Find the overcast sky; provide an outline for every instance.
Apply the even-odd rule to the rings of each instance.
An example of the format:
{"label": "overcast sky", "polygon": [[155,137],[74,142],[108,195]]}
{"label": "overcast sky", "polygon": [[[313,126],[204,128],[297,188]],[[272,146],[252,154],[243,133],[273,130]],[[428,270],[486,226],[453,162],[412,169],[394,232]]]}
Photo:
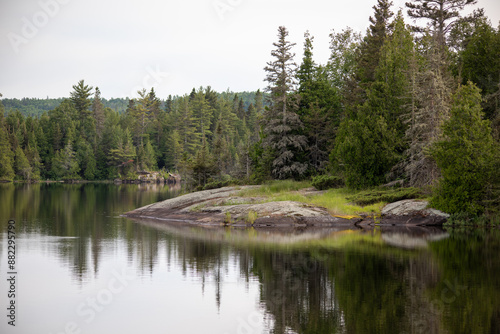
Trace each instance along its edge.
{"label": "overcast sky", "polygon": [[[332,30],[340,31],[347,26],[364,33],[369,24],[368,17],[373,14],[374,0],[183,0],[0,0],[0,92],[6,98],[39,97],[67,97],[75,84],[83,78],[88,85],[100,88],[103,97],[135,97],[137,89],[155,87],[158,96],[164,100],[169,94],[182,95],[190,92],[193,87],[210,86],[217,91],[250,91],[265,87],[263,68],[271,58],[272,43],[277,40],[277,27],[282,24],[288,28],[290,41],[295,42],[296,62],[301,62],[303,35],[307,29],[314,37],[314,54],[317,62],[325,63],[329,55],[329,35]],[[475,8],[483,8],[496,28],[500,19],[500,0],[479,0]],[[393,0],[395,13],[405,1]]]}

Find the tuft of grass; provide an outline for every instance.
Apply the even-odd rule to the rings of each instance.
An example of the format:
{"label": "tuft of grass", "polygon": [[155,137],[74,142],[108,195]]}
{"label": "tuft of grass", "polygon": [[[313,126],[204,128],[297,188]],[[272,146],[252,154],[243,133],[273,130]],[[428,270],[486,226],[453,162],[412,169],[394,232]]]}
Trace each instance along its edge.
{"label": "tuft of grass", "polygon": [[258,217],[258,216],[257,212],[250,210],[247,215],[247,217],[246,221],[251,225],[253,225],[256,220]]}
{"label": "tuft of grass", "polygon": [[224,224],[227,225],[231,224],[232,223],[231,218],[231,214],[230,212],[226,212],[225,215]]}

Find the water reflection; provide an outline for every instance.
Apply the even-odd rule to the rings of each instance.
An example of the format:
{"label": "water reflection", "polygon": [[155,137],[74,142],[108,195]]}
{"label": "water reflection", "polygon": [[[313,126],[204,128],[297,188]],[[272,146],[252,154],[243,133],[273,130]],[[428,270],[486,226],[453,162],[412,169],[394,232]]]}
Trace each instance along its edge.
{"label": "water reflection", "polygon": [[[23,236],[29,235],[33,236],[25,243],[29,246],[34,242],[40,242],[54,236],[65,237],[74,237],[74,239],[61,243],[53,244],[58,249],[46,249],[52,254],[63,258],[65,263],[69,263],[77,279],[82,279],[91,270],[97,273],[103,244],[115,240],[126,239],[129,245],[134,245],[141,232],[137,230],[137,226],[129,222],[123,226],[123,221],[115,218],[125,211],[144,205],[176,196],[180,192],[180,188],[153,184],[126,185],[92,184],[81,184],[40,183],[36,184],[0,184],[0,211],[2,220],[16,219],[18,232],[23,232]],[[2,232],[6,232],[7,224],[2,224]],[[147,242],[154,248],[155,242]],[[130,252],[134,251],[129,247]]]}
{"label": "water reflection", "polygon": [[[76,318],[83,333],[101,333],[110,332],[133,333],[140,331],[155,333],[163,332],[190,333],[202,331],[231,333],[500,333],[500,232],[483,230],[467,231],[420,231],[419,238],[429,247],[401,248],[401,241],[411,235],[398,231],[397,236],[376,229],[368,232],[328,230],[309,231],[307,235],[253,230],[187,228],[158,222],[135,222],[118,217],[122,212],[176,195],[180,190],[154,186],[89,184],[83,185],[40,184],[36,185],[0,185],[0,219],[16,218],[18,225],[23,266],[24,316],[31,320],[33,328],[56,332],[68,321]],[[125,291],[102,317],[88,324],[73,310],[88,296],[98,295],[117,266],[125,266],[133,278]],[[47,311],[45,322],[33,320],[49,304],[64,315],[63,320],[51,322]],[[51,289],[51,301],[37,299],[35,291],[46,285]],[[5,224],[2,224],[3,240],[0,253],[3,274],[5,270]],[[137,317],[146,317],[148,322],[140,322]],[[50,279],[57,288],[45,282]]]}

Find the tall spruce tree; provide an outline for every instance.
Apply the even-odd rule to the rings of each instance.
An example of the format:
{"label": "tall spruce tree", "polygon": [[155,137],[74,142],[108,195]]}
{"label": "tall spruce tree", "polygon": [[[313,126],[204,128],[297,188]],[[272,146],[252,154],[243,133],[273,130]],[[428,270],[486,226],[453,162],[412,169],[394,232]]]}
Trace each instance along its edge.
{"label": "tall spruce tree", "polygon": [[377,5],[373,6],[374,12],[374,16],[369,18],[370,23],[371,23],[363,40],[360,46],[360,51],[358,63],[358,79],[365,88],[369,87],[369,83],[375,81],[375,71],[379,63],[380,55],[380,51],[388,34],[390,29],[389,25],[393,12],[389,9],[392,5],[392,1],[386,0],[377,0]]}
{"label": "tall spruce tree", "polygon": [[304,155],[304,161],[308,163],[310,167],[310,173],[315,174],[324,172],[328,162],[328,154],[332,147],[332,143],[334,139],[336,130],[340,121],[339,113],[340,109],[340,96],[337,88],[331,85],[328,79],[328,73],[324,67],[316,65],[313,59],[313,47],[312,43],[313,39],[306,31],[304,46],[304,54],[302,62],[297,72],[298,88],[298,93],[300,97],[298,113],[304,125],[303,133],[306,137],[308,142],[308,149]]}
{"label": "tall spruce tree", "polygon": [[275,178],[282,179],[293,177],[298,178],[304,176],[307,170],[307,164],[297,160],[298,153],[305,151],[307,147],[307,140],[299,131],[304,127],[297,113],[297,104],[294,87],[295,70],[296,66],[293,60],[294,54],[291,50],[295,44],[287,41],[288,31],[283,25],[278,28],[278,41],[272,44],[277,48],[270,53],[275,59],[267,63],[265,70],[267,73],[266,80],[268,83],[267,90],[270,94],[269,100],[270,106],[266,110],[264,116],[265,123],[263,131],[265,136],[263,144],[271,148],[274,152],[274,157],[272,167],[272,173]]}
{"label": "tall spruce tree", "polygon": [[372,100],[372,105],[378,104],[379,113],[384,115],[389,126],[395,129],[397,136],[395,140],[401,154],[404,144],[402,143],[406,128],[405,124],[402,121],[402,117],[411,107],[412,102],[411,100],[412,80],[417,70],[414,65],[416,60],[415,47],[411,31],[407,28],[400,10],[392,24],[393,28],[391,34],[387,37],[381,50],[379,64],[375,72],[375,82],[371,89],[379,93],[376,101]]}

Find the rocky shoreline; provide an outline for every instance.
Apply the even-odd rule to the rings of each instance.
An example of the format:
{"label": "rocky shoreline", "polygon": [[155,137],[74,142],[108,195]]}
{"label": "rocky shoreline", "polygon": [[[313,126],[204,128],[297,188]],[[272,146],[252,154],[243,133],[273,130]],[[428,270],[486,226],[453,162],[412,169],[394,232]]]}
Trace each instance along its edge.
{"label": "rocky shoreline", "polygon": [[260,186],[243,186],[241,187],[227,187],[191,193],[142,207],[123,214],[124,217],[145,220],[158,220],[178,224],[210,226],[224,226],[264,228],[283,227],[301,228],[310,227],[356,227],[366,229],[378,228],[385,229],[430,226],[440,226],[447,220],[448,216],[440,211],[428,208],[428,202],[417,200],[406,200],[388,204],[382,211],[382,215],[378,217],[363,215],[353,217],[339,216],[333,216],[324,208],[293,201],[268,202],[262,203],[263,198],[253,198],[241,197],[237,194],[242,190],[254,188]]}

